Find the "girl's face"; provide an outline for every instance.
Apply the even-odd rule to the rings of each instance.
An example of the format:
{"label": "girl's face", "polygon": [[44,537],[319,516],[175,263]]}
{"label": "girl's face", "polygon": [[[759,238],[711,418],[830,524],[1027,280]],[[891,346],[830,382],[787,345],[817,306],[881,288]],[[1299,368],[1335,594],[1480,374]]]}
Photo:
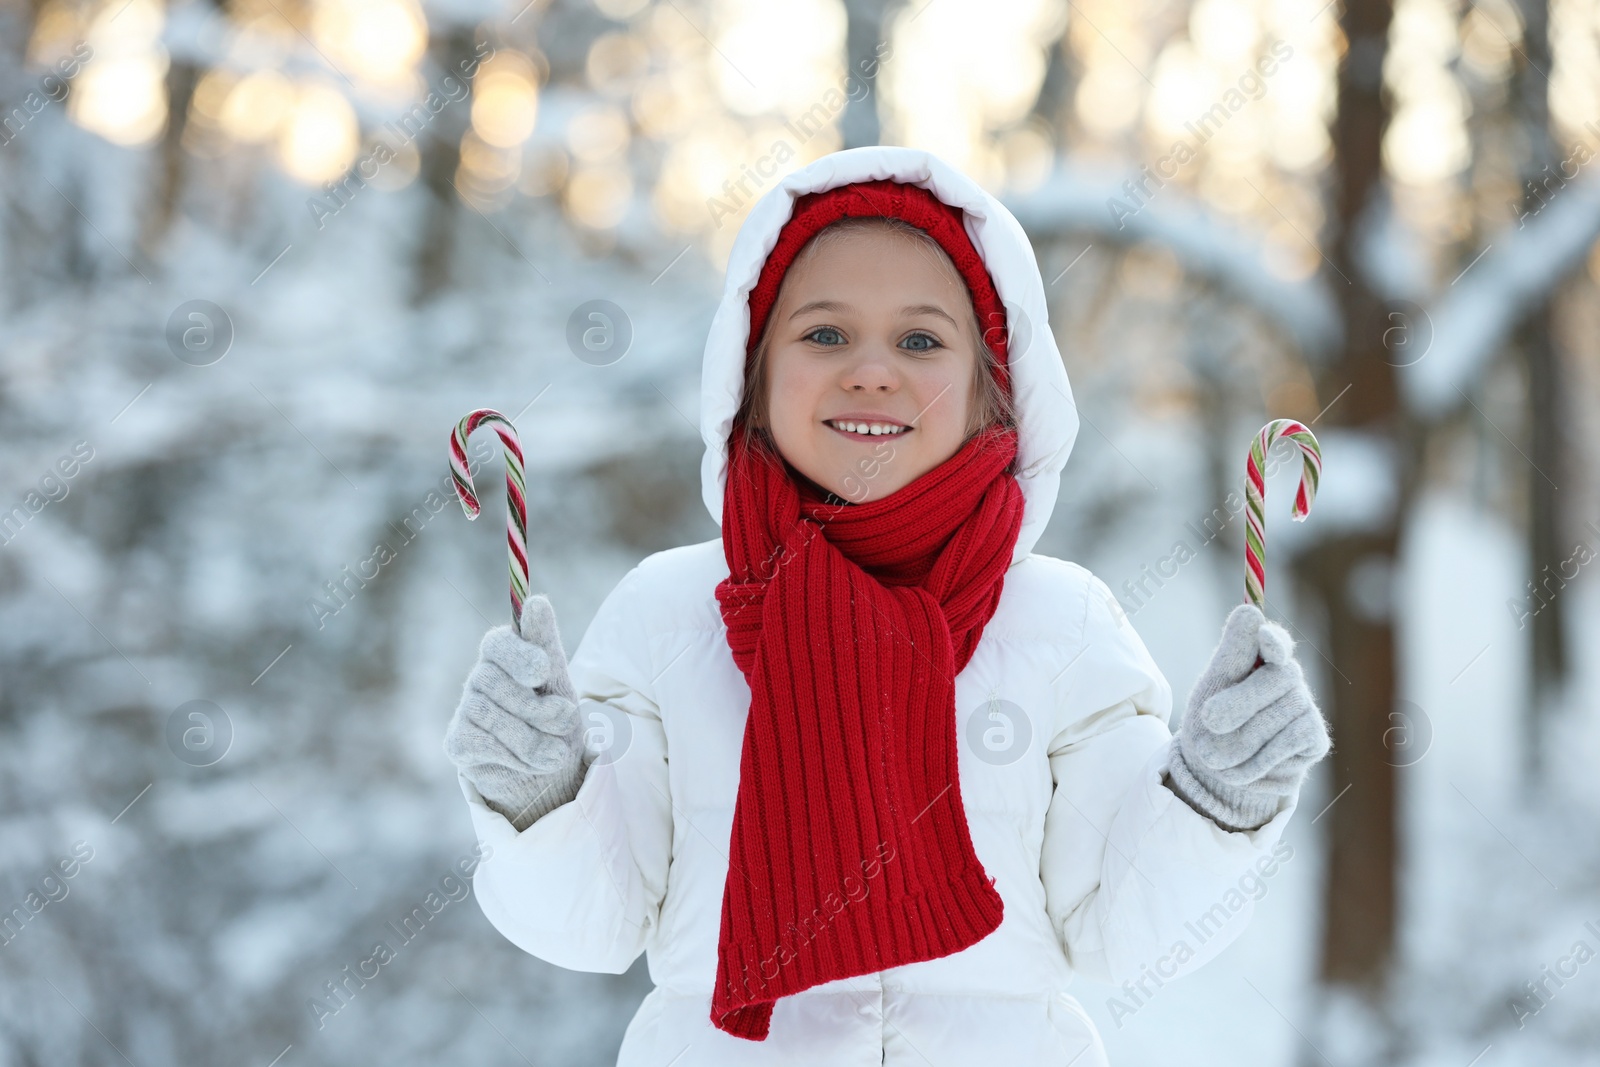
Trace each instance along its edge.
{"label": "girl's face", "polygon": [[950,458],[964,443],[978,357],[969,294],[955,270],[917,239],[881,229],[839,233],[788,270],[773,310],[767,353],[767,409],[770,432],[780,454],[809,480],[855,504],[887,496]]}

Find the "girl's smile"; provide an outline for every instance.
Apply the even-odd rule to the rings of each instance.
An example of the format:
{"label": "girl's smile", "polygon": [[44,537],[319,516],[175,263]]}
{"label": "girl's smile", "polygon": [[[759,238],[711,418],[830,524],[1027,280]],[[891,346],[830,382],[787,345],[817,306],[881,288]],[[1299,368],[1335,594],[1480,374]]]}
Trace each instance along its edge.
{"label": "girl's smile", "polygon": [[822,420],[826,424],[847,438],[869,442],[876,437],[898,437],[911,431],[913,427],[872,412],[853,411]]}

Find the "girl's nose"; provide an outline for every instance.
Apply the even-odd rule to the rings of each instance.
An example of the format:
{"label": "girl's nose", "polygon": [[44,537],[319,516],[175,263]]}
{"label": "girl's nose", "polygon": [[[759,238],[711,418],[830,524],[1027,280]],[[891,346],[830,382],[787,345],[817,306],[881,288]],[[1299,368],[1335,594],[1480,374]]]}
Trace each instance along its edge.
{"label": "girl's nose", "polygon": [[899,383],[894,369],[889,359],[883,354],[871,351],[862,351],[845,371],[840,384],[849,391],[887,392],[896,389]]}

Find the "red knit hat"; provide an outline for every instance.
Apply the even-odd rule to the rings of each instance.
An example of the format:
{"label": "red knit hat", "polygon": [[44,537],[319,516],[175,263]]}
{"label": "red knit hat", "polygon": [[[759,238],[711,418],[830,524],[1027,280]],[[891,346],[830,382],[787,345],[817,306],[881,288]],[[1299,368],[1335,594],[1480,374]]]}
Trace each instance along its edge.
{"label": "red knit hat", "polygon": [[1010,391],[1007,357],[1006,312],[984,263],[965,231],[963,209],[945,203],[924,187],[886,179],[849,184],[796,198],[793,212],[764,263],[756,285],[749,294],[750,325],[746,356],[753,352],[789,267],[809,240],[828,225],[845,217],[896,217],[930,234],[950,257],[965,283],[977,315],[981,336],[995,354],[999,364],[995,375],[1003,390]]}

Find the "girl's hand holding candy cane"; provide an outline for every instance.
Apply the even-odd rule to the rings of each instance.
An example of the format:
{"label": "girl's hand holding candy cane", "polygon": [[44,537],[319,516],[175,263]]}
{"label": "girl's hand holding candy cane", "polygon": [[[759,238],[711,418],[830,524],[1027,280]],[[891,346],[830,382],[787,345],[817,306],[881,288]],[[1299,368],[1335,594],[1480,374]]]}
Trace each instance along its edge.
{"label": "girl's hand holding candy cane", "polygon": [[1331,750],[1327,728],[1292,652],[1295,643],[1280,626],[1267,620],[1253,604],[1240,604],[1229,614],[1221,640],[1206,670],[1194,687],[1171,754],[1167,786],[1190,806],[1228,831],[1252,830],[1266,823],[1277,812],[1280,798],[1296,795],[1309,768]]}
{"label": "girl's hand holding candy cane", "polygon": [[1273,817],[1282,798],[1296,795],[1310,766],[1322,759],[1332,747],[1327,728],[1292,652],[1294,644],[1285,630],[1264,618],[1264,524],[1265,454],[1280,435],[1291,438],[1300,448],[1304,467],[1292,515],[1299,522],[1308,514],[1321,470],[1320,450],[1309,429],[1291,420],[1276,420],[1264,427],[1252,445],[1247,469],[1246,602],[1236,607],[1226,620],[1222,639],[1190,696],[1186,713],[1173,747],[1166,784],[1178,797],[1228,831],[1257,829]]}
{"label": "girl's hand holding candy cane", "polygon": [[475,519],[480,510],[467,461],[466,440],[479,425],[492,424],[503,442],[507,469],[507,534],[513,619],[521,633],[509,626],[496,626],[486,634],[443,743],[447,756],[476,787],[488,806],[509,818],[518,833],[551,810],[574,799],[580,787],[585,767],[580,721],[552,606],[543,594],[527,597],[529,574],[526,546],[526,510],[522,449],[513,424],[493,409],[478,409],[463,417],[451,433],[450,458],[455,487],[468,518]]}
{"label": "girl's hand holding candy cane", "polygon": [[462,696],[443,741],[446,755],[477,788],[489,807],[507,817],[518,832],[577,795],[585,769],[581,724],[552,606],[542,593],[523,602],[519,634],[506,624],[490,629],[481,642],[478,661],[468,676]]}

